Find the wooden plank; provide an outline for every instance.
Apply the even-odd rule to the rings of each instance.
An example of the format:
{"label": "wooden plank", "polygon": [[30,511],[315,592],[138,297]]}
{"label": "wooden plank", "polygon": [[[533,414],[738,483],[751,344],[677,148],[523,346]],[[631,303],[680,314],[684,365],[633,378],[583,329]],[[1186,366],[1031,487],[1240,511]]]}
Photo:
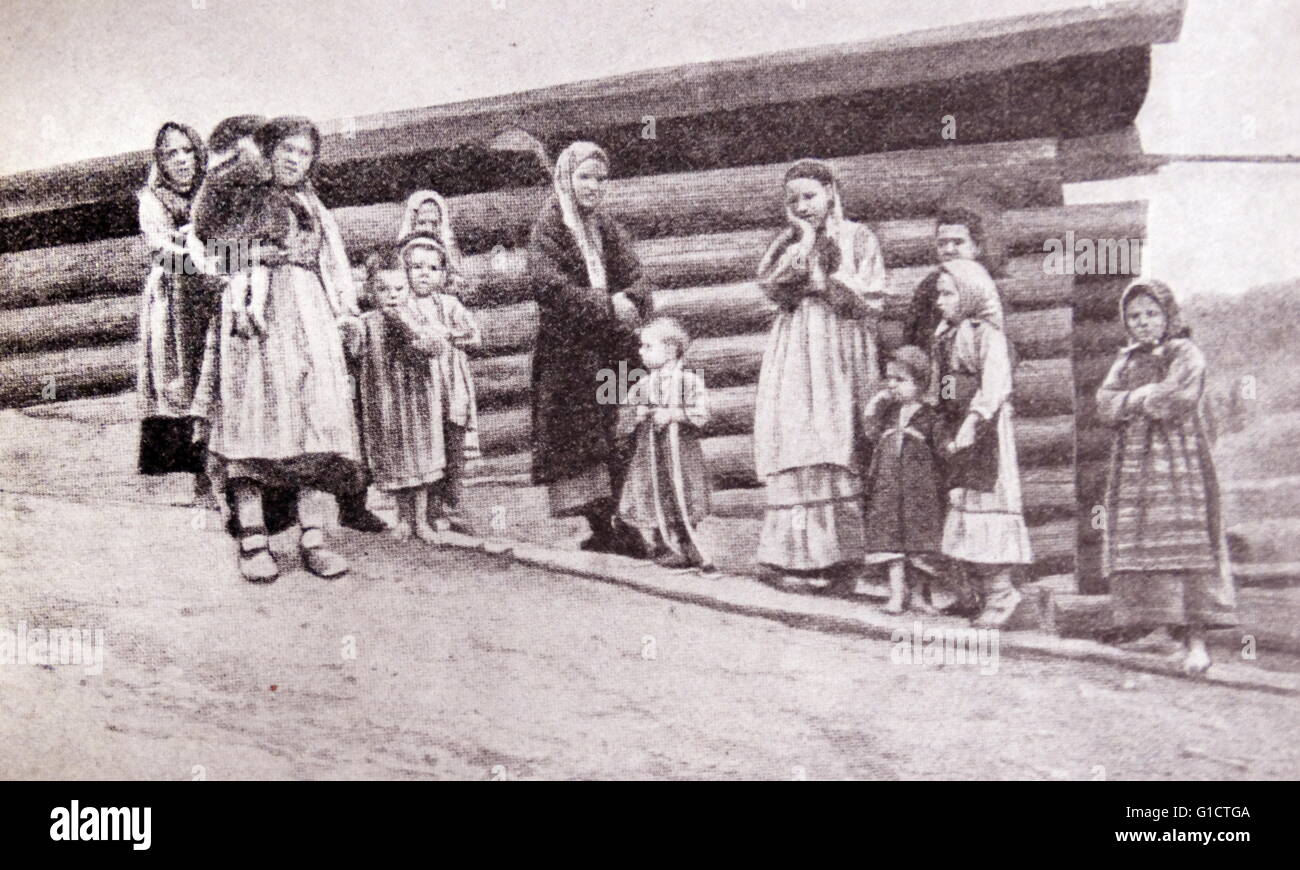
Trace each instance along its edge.
{"label": "wooden plank", "polygon": [[[1072,517],[1076,507],[1073,469],[1067,465],[1025,469],[1022,474],[1022,492],[1026,513],[1041,522],[1047,518],[1059,518],[1066,513]],[[765,506],[765,494],[762,487],[750,488],[719,489],[711,494],[711,515],[728,518],[762,518]]]}
{"label": "wooden plank", "polygon": [[[322,163],[327,166],[428,150],[480,146],[506,127],[519,126],[543,137],[570,137],[577,122],[585,129],[640,124],[648,114],[667,126],[670,119],[753,106],[839,96],[952,79],[960,80],[1022,66],[1175,40],[1181,26],[1184,0],[1131,0],[1068,10],[971,23],[860,42],[799,49],[732,60],[690,64],[424,108],[372,115],[324,124]],[[143,175],[148,152],[139,151],[20,173],[0,180],[0,220],[99,201],[122,188],[122,179]],[[1077,102],[1094,96],[1085,92],[1075,95]]]}
{"label": "wooden plank", "polygon": [[[849,157],[830,161],[838,170],[848,214],[873,220],[929,212],[957,179],[973,174],[999,193],[1004,206],[1015,208],[1049,203],[1060,193],[1059,168],[1055,165],[1056,145],[1049,140],[952,147]],[[781,182],[787,163],[641,177],[611,181],[606,194],[606,208],[639,238],[676,237],[741,227],[778,226],[782,223]],[[5,305],[32,304],[94,292],[136,289],[147,271],[150,256],[142,240],[136,237],[14,252],[0,256],[0,298]],[[546,188],[525,188],[452,198],[450,207],[459,238],[469,251],[492,250],[494,245],[520,245],[551,192]],[[392,242],[400,225],[401,205],[392,203],[334,210],[346,244],[355,257]],[[486,257],[474,263],[475,274],[490,278],[498,269],[500,257]]]}

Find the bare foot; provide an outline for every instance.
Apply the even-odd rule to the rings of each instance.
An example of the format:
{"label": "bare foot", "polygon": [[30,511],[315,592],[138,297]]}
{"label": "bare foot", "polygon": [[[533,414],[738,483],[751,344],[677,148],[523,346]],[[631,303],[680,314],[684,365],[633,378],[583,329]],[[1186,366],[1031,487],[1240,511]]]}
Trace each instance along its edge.
{"label": "bare foot", "polygon": [[398,540],[406,540],[411,537],[412,532],[412,528],[410,523],[406,521],[398,521],[393,528],[391,534]]}
{"label": "bare foot", "polygon": [[414,534],[416,538],[425,543],[439,545],[441,541],[437,531],[426,523],[418,522],[414,526]]}

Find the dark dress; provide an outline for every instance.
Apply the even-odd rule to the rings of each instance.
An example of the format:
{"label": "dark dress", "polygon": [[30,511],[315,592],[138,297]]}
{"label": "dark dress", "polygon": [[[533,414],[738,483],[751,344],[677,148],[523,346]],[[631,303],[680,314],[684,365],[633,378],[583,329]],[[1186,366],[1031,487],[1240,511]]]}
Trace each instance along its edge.
{"label": "dark dress", "polygon": [[[933,339],[932,357],[936,361],[938,405],[938,423],[937,442],[943,446],[954,439],[969,412],[971,402],[981,386],[981,374],[977,371],[968,371],[953,363],[953,344],[958,331],[951,329]],[[947,485],[983,492],[993,492],[998,481],[999,463],[997,419],[979,421],[972,446],[946,455]],[[979,321],[973,321],[975,330],[986,330],[995,328]]]}
{"label": "dark dress", "polygon": [[881,433],[874,446],[865,481],[866,497],[866,551],[904,554],[937,554],[940,549],[946,505],[946,495],[939,446],[941,434],[940,417],[932,407],[924,404],[914,412],[905,427],[899,428],[899,402],[886,402],[871,423],[871,428]]}
{"label": "dark dress", "polygon": [[[584,259],[564,221],[558,202],[550,201],[533,227],[528,250],[528,272],[539,309],[539,328],[532,364],[532,479],[535,484],[551,485],[588,475],[595,469],[608,468],[610,491],[602,497],[616,499],[625,458],[617,440],[617,404],[597,400],[602,371],[619,372],[620,361],[629,373],[638,366],[638,344],[634,331],[620,323],[613,309],[612,296],[621,291],[633,300],[644,320],[653,312],[652,288],[641,282],[641,269],[628,233],[608,216],[598,213],[595,218],[609,288],[603,290],[591,288]],[[585,513],[579,505],[568,513]]]}

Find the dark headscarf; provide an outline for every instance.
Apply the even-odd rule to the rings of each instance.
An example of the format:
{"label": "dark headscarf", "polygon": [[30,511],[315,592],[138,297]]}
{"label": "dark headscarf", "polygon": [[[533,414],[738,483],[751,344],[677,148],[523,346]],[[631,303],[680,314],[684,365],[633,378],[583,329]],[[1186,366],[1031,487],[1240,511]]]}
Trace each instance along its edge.
{"label": "dark headscarf", "polygon": [[1191,337],[1191,330],[1183,322],[1180,308],[1170,287],[1163,282],[1156,280],[1138,280],[1125,289],[1120,299],[1120,319],[1127,331],[1126,307],[1133,298],[1144,295],[1152,299],[1163,312],[1166,319],[1166,328],[1161,343],[1174,339]]}

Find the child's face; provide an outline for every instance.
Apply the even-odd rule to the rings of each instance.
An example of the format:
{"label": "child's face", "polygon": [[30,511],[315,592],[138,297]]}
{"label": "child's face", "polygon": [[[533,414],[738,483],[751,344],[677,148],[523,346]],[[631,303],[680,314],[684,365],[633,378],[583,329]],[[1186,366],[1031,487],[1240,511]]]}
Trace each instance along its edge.
{"label": "child's face", "polygon": [[935,243],[938,257],[941,262],[959,259],[976,260],[980,252],[979,247],[972,238],[968,227],[962,224],[941,224],[937,226]]}
{"label": "child's face", "polygon": [[786,204],[790,212],[800,219],[808,222],[815,226],[821,226],[828,215],[831,203],[831,191],[818,180],[805,178],[795,178],[785,184]]}
{"label": "child's face", "polygon": [[580,208],[587,211],[591,211],[598,207],[603,196],[604,185],[608,177],[608,168],[603,161],[596,159],[589,159],[579,164],[573,175],[573,183],[576,201]]}
{"label": "child's face", "polygon": [[950,275],[944,273],[939,276],[937,284],[938,295],[936,301],[937,306],[944,319],[954,323],[957,319],[960,307],[960,298],[955,283]]}
{"label": "child's face", "polygon": [[641,340],[640,354],[643,364],[652,370],[661,368],[676,357],[676,348],[653,330],[642,333]]}
{"label": "child's face", "polygon": [[197,170],[197,157],[194,145],[184,133],[173,128],[167,131],[163,138],[162,149],[163,162],[162,168],[167,177],[178,190],[187,190],[193,186]]}
{"label": "child's face", "polygon": [[446,282],[446,270],[442,255],[437,251],[430,248],[418,248],[411,249],[407,256],[407,268],[412,290],[417,296],[424,297],[443,288]]}
{"label": "child's face", "polygon": [[1136,341],[1146,344],[1157,344],[1163,339],[1167,325],[1167,319],[1163,310],[1150,296],[1141,293],[1130,299],[1125,308],[1125,323],[1130,333]]}
{"label": "child's face", "polygon": [[386,271],[379,274],[373,286],[374,291],[377,297],[377,302],[380,306],[387,307],[400,305],[407,299],[407,287],[405,277],[398,271]]}
{"label": "child's face", "polygon": [[412,232],[429,233],[438,233],[440,229],[441,217],[441,209],[436,201],[429,200],[421,204],[416,210],[412,228]]}
{"label": "child's face", "polygon": [[921,390],[915,379],[907,368],[894,362],[888,362],[886,369],[885,380],[887,388],[895,397],[904,402],[914,401],[920,396]]}

